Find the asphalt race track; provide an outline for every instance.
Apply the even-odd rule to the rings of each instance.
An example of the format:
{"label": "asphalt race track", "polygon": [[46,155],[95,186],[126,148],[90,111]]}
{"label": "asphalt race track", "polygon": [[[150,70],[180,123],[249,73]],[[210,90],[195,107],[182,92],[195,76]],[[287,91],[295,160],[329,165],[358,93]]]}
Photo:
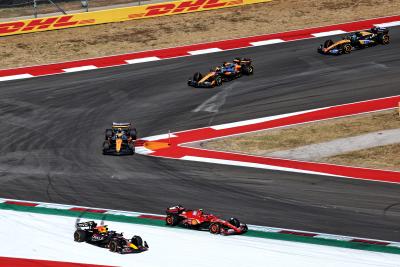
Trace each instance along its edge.
{"label": "asphalt race track", "polygon": [[[356,51],[347,56],[323,56],[316,53],[317,46],[327,38],[315,39],[148,63],[0,83],[0,132],[0,197],[156,213],[163,213],[165,208],[179,203],[189,207],[200,207],[226,217],[235,216],[246,223],[382,239],[400,242],[400,185],[304,174],[178,161],[148,157],[139,155],[124,157],[103,156],[100,152],[105,130],[114,121],[130,121],[136,124],[140,137],[200,127],[388,96],[400,94],[400,28],[391,28],[391,45]],[[223,85],[216,89],[195,89],[187,86],[186,81],[196,71],[206,72],[209,68],[230,60],[237,55],[254,59],[255,74]]]}

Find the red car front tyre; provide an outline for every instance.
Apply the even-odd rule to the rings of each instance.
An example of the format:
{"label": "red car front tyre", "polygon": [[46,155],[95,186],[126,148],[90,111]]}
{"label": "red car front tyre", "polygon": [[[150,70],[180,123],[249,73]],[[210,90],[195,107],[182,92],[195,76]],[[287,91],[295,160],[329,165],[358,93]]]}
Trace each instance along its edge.
{"label": "red car front tyre", "polygon": [[212,223],[209,228],[210,233],[215,234],[219,234],[221,231],[221,226],[217,223]]}
{"label": "red car front tyre", "polygon": [[178,216],[176,216],[172,214],[168,215],[167,214],[166,220],[166,224],[170,226],[175,226],[179,223],[179,219]]}

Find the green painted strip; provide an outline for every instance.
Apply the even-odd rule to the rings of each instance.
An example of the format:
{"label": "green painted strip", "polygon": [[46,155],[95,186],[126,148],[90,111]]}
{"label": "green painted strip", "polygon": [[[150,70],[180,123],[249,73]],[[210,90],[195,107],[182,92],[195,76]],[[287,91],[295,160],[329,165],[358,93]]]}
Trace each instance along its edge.
{"label": "green painted strip", "polygon": [[387,253],[400,254],[400,248],[369,244],[344,241],[336,240],[325,239],[316,237],[309,237],[299,236],[287,234],[268,232],[249,230],[246,236],[250,236],[264,238],[297,242],[307,243],[311,244],[331,246],[345,248],[364,250]]}
{"label": "green painted strip", "polygon": [[[0,209],[44,214],[53,215],[73,217],[79,218],[111,221],[127,223],[147,225],[163,227],[167,227],[163,220],[158,220],[143,218],[125,216],[121,215],[105,214],[86,212],[57,209],[41,207],[33,207],[13,205],[2,203],[0,203]],[[330,246],[337,247],[370,251],[397,254],[400,254],[400,248],[394,247],[361,243],[355,243],[346,241],[332,240],[315,237],[306,237],[287,234],[249,230],[244,236],[252,237],[272,239],[285,241],[306,243],[310,244]]]}
{"label": "green painted strip", "polygon": [[119,222],[128,223],[149,225],[158,226],[165,226],[165,222],[161,220],[148,219],[144,218],[133,217],[120,215],[107,214],[86,212],[78,211],[74,211],[59,209],[48,208],[42,207],[35,207],[12,205],[2,203],[0,205],[0,209],[11,210],[23,212],[27,212],[43,214],[63,216],[81,218],[88,219],[103,220]]}

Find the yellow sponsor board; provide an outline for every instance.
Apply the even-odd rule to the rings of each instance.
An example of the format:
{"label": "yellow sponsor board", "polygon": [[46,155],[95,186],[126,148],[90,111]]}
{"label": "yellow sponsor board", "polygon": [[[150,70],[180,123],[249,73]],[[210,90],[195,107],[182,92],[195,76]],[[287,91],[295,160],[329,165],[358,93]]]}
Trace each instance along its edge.
{"label": "yellow sponsor board", "polygon": [[118,22],[137,19],[149,18],[161,16],[172,15],[210,10],[238,6],[259,3],[271,2],[273,0],[189,0],[187,1],[178,1],[122,8],[111,9],[92,12],[82,13],[25,20],[0,23],[0,36],[4,36],[27,33],[51,30],[108,23],[113,22]]}

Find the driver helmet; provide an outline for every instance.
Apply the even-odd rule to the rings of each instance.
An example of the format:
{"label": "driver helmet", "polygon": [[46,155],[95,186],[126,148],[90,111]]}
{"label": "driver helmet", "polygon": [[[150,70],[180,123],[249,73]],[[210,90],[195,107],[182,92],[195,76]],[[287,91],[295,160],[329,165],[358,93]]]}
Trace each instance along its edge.
{"label": "driver helmet", "polygon": [[119,128],[117,130],[117,136],[120,137],[122,136],[122,130],[123,129]]}
{"label": "driver helmet", "polygon": [[104,234],[108,232],[108,230],[107,226],[98,226],[97,229],[98,232],[102,234]]}

